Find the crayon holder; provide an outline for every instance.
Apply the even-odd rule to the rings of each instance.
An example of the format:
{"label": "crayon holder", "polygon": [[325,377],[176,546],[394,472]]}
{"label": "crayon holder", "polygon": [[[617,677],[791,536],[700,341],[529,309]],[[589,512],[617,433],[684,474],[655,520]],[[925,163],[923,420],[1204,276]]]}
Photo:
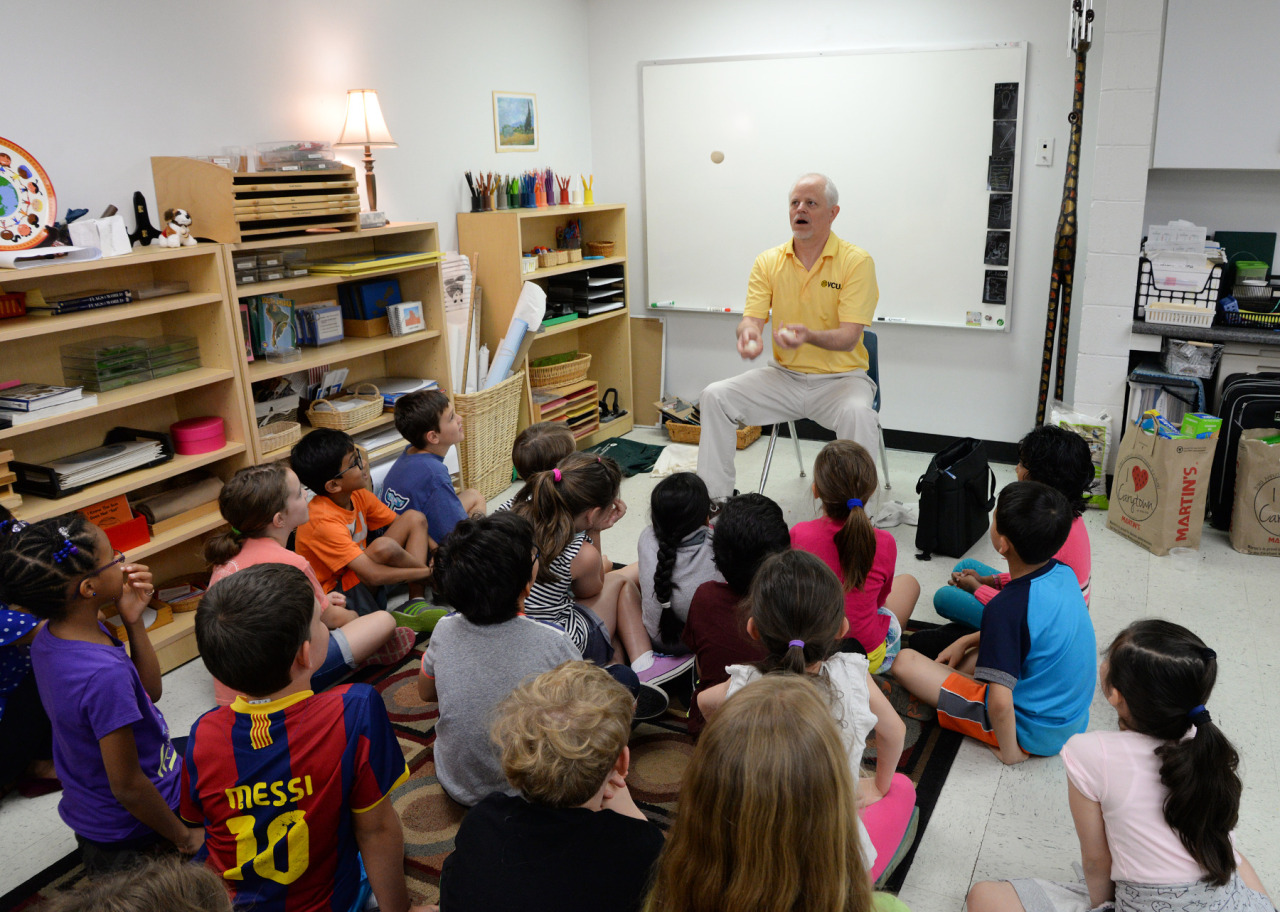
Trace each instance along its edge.
{"label": "crayon holder", "polygon": [[508,193],[504,190],[500,189],[495,192],[496,200],[496,210],[506,210],[508,207]]}
{"label": "crayon holder", "polygon": [[476,193],[471,193],[471,212],[478,212],[483,211],[483,202],[480,194]]}
{"label": "crayon holder", "polygon": [[559,205],[569,205],[569,193],[567,188],[561,188],[559,194]]}
{"label": "crayon holder", "polygon": [[573,205],[583,205],[583,196],[581,190],[575,189],[570,192],[570,203]]}

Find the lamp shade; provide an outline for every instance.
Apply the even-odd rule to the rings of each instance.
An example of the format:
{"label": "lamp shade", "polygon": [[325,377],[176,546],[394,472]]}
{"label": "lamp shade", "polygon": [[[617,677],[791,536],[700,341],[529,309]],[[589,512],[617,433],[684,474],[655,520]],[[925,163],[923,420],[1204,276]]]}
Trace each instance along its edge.
{"label": "lamp shade", "polygon": [[341,135],[335,145],[342,146],[374,146],[393,147],[397,146],[386,125],[381,110],[376,91],[368,89],[348,90],[346,116]]}

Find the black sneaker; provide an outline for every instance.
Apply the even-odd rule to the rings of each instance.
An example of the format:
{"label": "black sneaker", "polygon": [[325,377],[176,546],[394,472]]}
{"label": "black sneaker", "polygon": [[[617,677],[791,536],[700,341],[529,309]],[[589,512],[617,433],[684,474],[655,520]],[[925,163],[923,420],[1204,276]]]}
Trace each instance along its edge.
{"label": "black sneaker", "polygon": [[640,721],[658,718],[666,713],[669,703],[669,699],[666,693],[661,688],[641,681],[639,692],[636,698],[635,720]]}

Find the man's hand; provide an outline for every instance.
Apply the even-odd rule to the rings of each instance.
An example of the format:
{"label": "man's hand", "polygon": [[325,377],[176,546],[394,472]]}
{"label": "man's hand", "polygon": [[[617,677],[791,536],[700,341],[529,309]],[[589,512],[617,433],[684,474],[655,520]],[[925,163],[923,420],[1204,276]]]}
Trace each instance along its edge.
{"label": "man's hand", "polygon": [[804,324],[788,324],[773,332],[773,339],[778,346],[786,350],[794,350],[813,341],[811,332]]}
{"label": "man's hand", "polygon": [[737,346],[738,352],[743,359],[754,360],[764,351],[759,328],[751,325],[740,326],[737,338]]}

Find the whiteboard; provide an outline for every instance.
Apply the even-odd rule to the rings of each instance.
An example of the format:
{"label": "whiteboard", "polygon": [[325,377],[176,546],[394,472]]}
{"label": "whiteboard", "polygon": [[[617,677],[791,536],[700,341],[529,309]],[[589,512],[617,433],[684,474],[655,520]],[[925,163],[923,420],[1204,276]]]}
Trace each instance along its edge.
{"label": "whiteboard", "polygon": [[[649,313],[684,311],[742,313],[751,263],[758,254],[789,239],[787,195],[795,179],[810,170],[827,174],[837,186],[841,210],[832,226],[836,235],[867,250],[875,260],[880,294],[876,321],[1009,331],[1017,232],[1018,175],[1021,161],[1027,47],[1023,42],[978,47],[825,53],[802,56],[653,61],[643,66],[644,153]],[[994,194],[987,183],[994,145],[1005,157],[998,163],[1009,191]],[[988,235],[992,225],[1007,225],[1007,234]],[[723,153],[723,162],[714,164],[711,153]],[[997,303],[1003,279],[1005,304]]]}

